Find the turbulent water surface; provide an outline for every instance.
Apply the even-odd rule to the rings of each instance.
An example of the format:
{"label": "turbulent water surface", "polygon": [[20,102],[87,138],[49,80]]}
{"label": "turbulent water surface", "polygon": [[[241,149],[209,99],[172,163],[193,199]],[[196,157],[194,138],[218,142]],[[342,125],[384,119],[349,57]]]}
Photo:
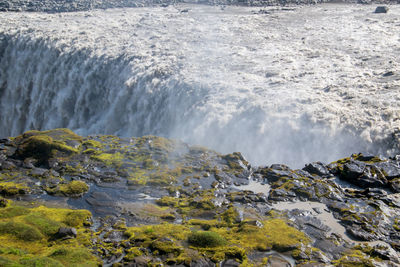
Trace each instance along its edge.
{"label": "turbulent water surface", "polygon": [[234,7],[218,7],[182,4],[174,6],[103,10],[52,14],[36,13],[0,13],[0,136],[15,135],[29,129],[44,129],[67,126],[81,134],[107,133],[128,136],[152,134],[182,139],[193,144],[201,144],[222,152],[241,151],[254,164],[287,163],[294,167],[301,167],[303,163],[315,160],[329,161],[357,152],[367,152],[389,154],[396,152],[397,143],[393,136],[399,127],[400,103],[399,87],[400,83],[400,6],[391,6],[388,14],[373,14],[374,6],[324,4],[315,6],[286,8],[268,8]]}

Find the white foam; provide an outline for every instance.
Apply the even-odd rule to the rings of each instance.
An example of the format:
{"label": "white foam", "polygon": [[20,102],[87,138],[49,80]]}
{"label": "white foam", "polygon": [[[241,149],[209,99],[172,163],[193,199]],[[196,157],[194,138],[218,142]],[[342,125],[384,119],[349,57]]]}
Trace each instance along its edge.
{"label": "white foam", "polygon": [[[222,152],[241,151],[254,164],[286,163],[294,167],[316,160],[328,162],[352,153],[370,151],[374,153],[387,153],[381,141],[389,137],[399,126],[400,104],[398,91],[400,83],[399,64],[400,41],[397,34],[400,23],[400,6],[391,6],[388,14],[372,14],[374,7],[357,5],[321,5],[309,7],[297,7],[292,11],[276,10],[269,14],[253,14],[259,8],[227,7],[223,10],[218,7],[187,5],[129,9],[119,9],[57,14],[23,13],[0,13],[1,55],[0,70],[1,114],[0,135],[14,135],[29,129],[45,129],[57,127],[69,127],[81,134],[109,133],[127,136],[149,134],[158,134],[212,147]],[[394,71],[394,76],[382,77],[387,71]],[[182,8],[190,8],[188,13],[180,13]]]}

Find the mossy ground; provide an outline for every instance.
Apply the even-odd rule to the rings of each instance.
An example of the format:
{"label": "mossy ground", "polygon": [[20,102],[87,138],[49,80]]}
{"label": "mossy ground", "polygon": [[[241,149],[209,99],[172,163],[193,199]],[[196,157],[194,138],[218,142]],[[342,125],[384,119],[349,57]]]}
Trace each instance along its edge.
{"label": "mossy ground", "polygon": [[[168,260],[173,260],[176,264],[185,263],[190,263],[192,259],[187,256],[190,251],[195,251],[199,255],[203,254],[217,262],[227,259],[234,259],[239,262],[249,264],[258,262],[249,261],[248,256],[255,251],[268,251],[272,249],[283,252],[290,251],[294,253],[303,246],[308,246],[310,241],[306,235],[291,226],[282,218],[265,218],[256,225],[251,221],[247,221],[230,223],[228,227],[228,221],[221,221],[221,219],[208,220],[192,219],[181,224],[164,223],[156,225],[146,225],[134,227],[128,227],[124,235],[129,238],[131,245],[136,249],[131,249],[133,254],[145,254],[148,248],[153,254],[168,255]],[[128,259],[135,256],[127,254]]]}
{"label": "mossy ground", "polygon": [[[96,266],[101,263],[95,254],[107,260],[123,257],[122,263],[131,263],[137,257],[144,257],[150,264],[189,265],[195,260],[210,259],[216,263],[232,258],[243,266],[264,266],[268,261],[264,254],[272,250],[293,255],[297,262],[302,262],[301,254],[309,255],[318,249],[311,247],[311,240],[303,233],[296,229],[284,213],[272,211],[267,214],[258,210],[257,204],[268,206],[266,197],[244,191],[231,190],[230,185],[248,178],[253,169],[240,153],[221,155],[209,149],[198,147],[190,147],[178,141],[152,136],[124,139],[113,136],[97,136],[81,137],[66,129],[56,129],[47,131],[31,131],[12,139],[2,152],[1,157],[9,159],[8,164],[3,165],[0,174],[0,194],[9,198],[21,197],[25,194],[39,195],[46,192],[55,195],[57,199],[67,200],[71,197],[91,197],[97,186],[122,189],[130,193],[156,191],[158,200],[135,205],[129,202],[123,204],[117,203],[116,208],[125,208],[120,215],[126,219],[103,225],[95,233],[87,228],[91,223],[89,211],[18,206],[0,198],[0,266]],[[303,172],[286,169],[271,176],[272,167],[259,169],[254,173],[268,180],[271,186],[270,196],[276,192],[294,192],[293,198],[300,196],[307,200],[327,197],[331,193],[338,193],[332,185],[315,176],[309,176]],[[367,252],[354,249],[346,252],[334,263],[338,266],[369,266],[372,262]],[[362,212],[341,211],[341,221],[361,221],[366,224],[376,226],[370,219],[382,214],[377,210]],[[379,158],[354,155],[332,164],[341,171],[339,167],[353,159],[369,164],[380,162]],[[54,237],[60,227],[76,227],[77,238],[61,240]],[[394,231],[400,230],[399,221],[392,219]],[[92,191],[85,195],[91,187]]]}
{"label": "mossy ground", "polygon": [[[52,208],[48,208],[43,206],[35,207],[26,207],[12,204],[8,207],[0,209],[0,266],[97,266],[101,263],[98,258],[94,256],[89,248],[91,233],[85,226],[91,216],[90,212],[83,210],[75,210]],[[60,227],[65,227],[72,226],[76,227],[78,234],[76,239],[61,240],[54,238]]]}

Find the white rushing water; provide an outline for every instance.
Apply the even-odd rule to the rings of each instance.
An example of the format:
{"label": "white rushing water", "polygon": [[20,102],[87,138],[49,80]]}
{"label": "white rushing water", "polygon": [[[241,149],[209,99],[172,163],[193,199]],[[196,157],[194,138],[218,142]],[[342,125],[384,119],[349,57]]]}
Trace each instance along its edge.
{"label": "white rushing water", "polygon": [[267,8],[268,14],[257,13],[260,8],[183,5],[129,9],[118,9],[54,14],[32,13],[0,13],[0,136],[15,135],[27,130],[68,127],[83,135],[103,133],[133,136],[152,134],[178,138],[193,144],[201,144],[223,152],[241,151],[254,164],[286,163],[293,167],[301,167],[304,163],[316,160],[328,162],[358,152],[386,153],[398,143],[387,143],[399,125],[400,103],[399,89],[400,81],[400,6],[391,6],[388,14],[373,14],[374,6],[327,4],[287,9]]}

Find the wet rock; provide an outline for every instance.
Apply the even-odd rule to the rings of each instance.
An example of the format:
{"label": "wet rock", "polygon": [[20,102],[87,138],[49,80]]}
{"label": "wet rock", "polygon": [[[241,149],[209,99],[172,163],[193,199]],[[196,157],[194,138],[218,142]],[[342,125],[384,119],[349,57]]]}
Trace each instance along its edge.
{"label": "wet rock", "polygon": [[47,169],[41,168],[36,168],[33,166],[32,165],[33,170],[32,168],[31,175],[38,176],[43,176],[47,171]]}
{"label": "wet rock", "polygon": [[255,172],[262,175],[264,179],[266,179],[271,183],[276,182],[282,178],[283,177],[291,177],[294,175],[292,171],[288,166],[281,164],[274,164],[269,168],[260,168]]}
{"label": "wet rock", "polygon": [[387,13],[389,9],[387,6],[379,6],[375,9],[374,13]]}
{"label": "wet rock", "polygon": [[374,246],[371,254],[373,255],[371,256],[376,256],[384,260],[387,260],[394,263],[400,263],[400,258],[398,253],[389,245],[385,243],[382,243]]}
{"label": "wet rock", "polygon": [[385,175],[388,180],[391,180],[395,178],[399,178],[400,176],[400,167],[398,162],[396,161],[391,160],[389,161],[380,162],[373,164],[382,171]]}
{"label": "wet rock", "polygon": [[215,265],[214,263],[209,260],[204,258],[199,258],[201,259],[193,259],[190,264],[190,267],[214,267]]}
{"label": "wet rock", "polygon": [[314,207],[313,210],[318,214],[322,214],[323,213],[322,209],[318,207]]}
{"label": "wet rock", "polygon": [[320,162],[315,162],[308,164],[302,169],[304,170],[310,173],[310,174],[314,174],[320,176],[329,176],[330,174],[329,170],[328,169],[325,165]]}
{"label": "wet rock", "polygon": [[400,179],[395,179],[389,182],[389,184],[391,189],[396,193],[400,193]]}
{"label": "wet rock", "polygon": [[0,138],[0,144],[7,144],[11,142],[12,141],[8,138]]}
{"label": "wet rock", "polygon": [[77,230],[75,228],[69,227],[60,227],[57,233],[56,234],[56,238],[61,239],[69,239],[76,238],[77,236]]}
{"label": "wet rock", "polygon": [[117,215],[118,213],[117,204],[107,193],[103,192],[92,192],[88,198],[86,198],[86,202],[90,204],[95,211],[100,214],[109,215]]}
{"label": "wet rock", "polygon": [[367,164],[363,162],[359,161],[352,161],[344,164],[340,173],[340,178],[363,188],[376,187],[382,187],[387,184],[387,180],[385,176],[381,170],[377,167],[375,165]]}
{"label": "wet rock", "polygon": [[296,198],[296,194],[294,192],[285,190],[286,189],[281,189],[277,188],[279,189],[272,190],[269,195],[268,199],[274,201],[290,201]]}
{"label": "wet rock", "polygon": [[292,266],[290,262],[287,261],[287,260],[280,256],[274,255],[272,255],[268,257],[268,261],[267,266],[270,267],[290,267]]}
{"label": "wet rock", "polygon": [[313,246],[319,249],[325,253],[328,258],[333,259],[338,259],[343,252],[347,250],[348,249],[343,246],[339,246],[337,245],[341,243],[339,239],[333,238],[326,238],[322,239],[318,239],[314,242]]}
{"label": "wet rock", "polygon": [[6,160],[7,161],[1,161],[0,164],[0,170],[11,170],[16,168],[17,166],[14,162]]}
{"label": "wet rock", "polygon": [[132,262],[127,263],[126,267],[127,266],[132,267],[147,267],[149,262],[151,261],[151,258],[146,256],[137,256],[139,257],[135,257]]}
{"label": "wet rock", "polygon": [[374,235],[363,230],[359,227],[355,227],[353,224],[352,227],[350,227],[346,228],[346,230],[351,236],[357,240],[362,241],[371,241],[376,239],[376,237]]}
{"label": "wet rock", "polygon": [[239,267],[240,265],[240,263],[232,259],[231,259],[224,261],[222,264],[223,267]]}
{"label": "wet rock", "polygon": [[37,160],[33,158],[26,158],[23,162],[23,166],[24,168],[28,168],[30,169],[35,168],[35,164],[37,163]]}

